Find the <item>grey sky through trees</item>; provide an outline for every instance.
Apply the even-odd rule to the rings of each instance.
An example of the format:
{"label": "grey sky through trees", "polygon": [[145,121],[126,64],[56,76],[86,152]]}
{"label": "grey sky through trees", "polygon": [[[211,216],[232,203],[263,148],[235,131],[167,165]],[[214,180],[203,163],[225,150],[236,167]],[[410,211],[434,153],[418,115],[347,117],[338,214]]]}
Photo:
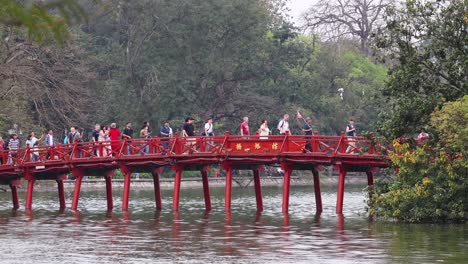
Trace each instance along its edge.
{"label": "grey sky through trees", "polygon": [[294,23],[298,26],[302,25],[300,18],[301,14],[308,10],[311,6],[317,2],[317,0],[289,0],[288,5],[289,8],[291,9],[290,14],[293,18]]}

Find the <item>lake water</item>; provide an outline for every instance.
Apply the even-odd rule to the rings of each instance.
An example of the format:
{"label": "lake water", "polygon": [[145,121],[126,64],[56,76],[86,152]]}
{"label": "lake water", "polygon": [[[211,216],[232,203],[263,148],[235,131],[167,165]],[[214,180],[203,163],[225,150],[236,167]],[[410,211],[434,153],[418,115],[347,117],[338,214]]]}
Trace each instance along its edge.
{"label": "lake water", "polygon": [[[365,193],[359,188],[346,187],[344,209],[344,218],[335,216],[336,188],[323,188],[323,198],[324,212],[319,216],[315,215],[313,188],[301,187],[292,187],[289,216],[281,214],[281,187],[263,188],[264,200],[264,212],[260,215],[256,213],[253,187],[233,189],[232,214],[224,214],[223,188],[211,189],[213,210],[205,213],[202,189],[182,189],[179,214],[171,210],[172,200],[171,191],[163,191],[163,210],[159,212],[155,210],[152,191],[132,191],[129,214],[120,212],[121,190],[114,190],[114,212],[106,212],[105,191],[83,191],[79,205],[80,211],[75,213],[68,210],[62,213],[58,211],[58,202],[55,192],[35,192],[32,212],[28,213],[21,209],[15,212],[11,210],[10,193],[0,192],[0,263],[7,263],[213,263],[433,263],[468,263],[468,225],[405,224],[373,222],[366,217]],[[70,203],[71,191],[67,191],[67,202]],[[23,203],[25,193],[20,193]]]}

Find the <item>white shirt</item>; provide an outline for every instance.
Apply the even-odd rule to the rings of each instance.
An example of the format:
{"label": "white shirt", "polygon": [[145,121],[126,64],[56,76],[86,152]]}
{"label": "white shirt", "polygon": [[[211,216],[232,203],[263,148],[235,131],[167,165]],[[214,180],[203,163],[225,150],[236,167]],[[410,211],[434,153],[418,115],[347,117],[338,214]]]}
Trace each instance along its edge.
{"label": "white shirt", "polygon": [[38,139],[36,137],[32,137],[31,139],[26,141],[26,144],[29,144],[30,147],[32,147],[37,143]]}
{"label": "white shirt", "polygon": [[281,134],[285,134],[287,130],[288,132],[289,130],[289,125],[288,121],[285,121],[284,119],[280,121],[278,125],[278,129],[280,133]]}
{"label": "white shirt", "polygon": [[208,134],[213,133],[213,125],[209,123],[206,123],[204,127]]}
{"label": "white shirt", "polygon": [[[54,142],[53,135],[47,134],[46,136],[46,141],[45,141],[47,146],[53,146],[54,144]],[[50,139],[47,140],[47,138],[48,138]]]}
{"label": "white shirt", "polygon": [[172,137],[173,135],[173,131],[171,127],[169,127],[169,137]]}

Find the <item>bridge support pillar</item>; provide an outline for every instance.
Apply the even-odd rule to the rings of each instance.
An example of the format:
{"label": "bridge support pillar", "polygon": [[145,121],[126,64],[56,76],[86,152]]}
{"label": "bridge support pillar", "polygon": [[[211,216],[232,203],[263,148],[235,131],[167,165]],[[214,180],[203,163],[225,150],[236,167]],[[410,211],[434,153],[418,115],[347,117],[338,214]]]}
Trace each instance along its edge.
{"label": "bridge support pillar", "polygon": [[292,170],[290,166],[288,165],[282,164],[282,165],[284,172],[283,194],[282,207],[282,212],[284,213],[288,213],[289,207],[290,186],[290,181]]}
{"label": "bridge support pillar", "polygon": [[181,167],[177,166],[176,165],[173,169],[175,170],[174,190],[173,205],[173,210],[178,212],[179,208],[180,194],[180,190],[182,174],[183,171]]}
{"label": "bridge support pillar", "polygon": [[208,176],[208,168],[203,168],[201,171],[202,177],[203,187],[205,206],[205,210],[211,210],[211,201],[209,185]]}
{"label": "bridge support pillar", "polygon": [[9,185],[11,190],[12,196],[13,209],[15,210],[19,209],[19,201],[18,196],[17,187],[19,184],[19,180],[13,180]]}
{"label": "bridge support pillar", "polygon": [[106,187],[107,209],[109,210],[109,211],[113,209],[113,202],[112,185],[112,172],[106,173],[105,177]]}
{"label": "bridge support pillar", "polygon": [[83,171],[78,169],[74,169],[73,171],[72,169],[72,175],[76,178],[75,181],[75,185],[73,194],[72,205],[72,210],[77,210],[81,187],[82,181],[84,175]]}
{"label": "bridge support pillar", "polygon": [[162,209],[162,197],[161,193],[160,184],[159,174],[157,170],[157,169],[152,171],[153,183],[154,185],[155,201],[157,211]]}
{"label": "bridge support pillar", "polygon": [[263,211],[263,204],[261,186],[259,170],[258,169],[254,169],[253,171],[254,177],[254,185],[256,197],[256,203],[258,213]]}
{"label": "bridge support pillar", "polygon": [[368,171],[366,172],[368,184],[369,195],[369,199],[371,199],[373,194],[374,188],[374,180],[373,173],[372,171]]}
{"label": "bridge support pillar", "polygon": [[343,209],[344,191],[345,177],[347,172],[345,168],[343,166],[339,166],[339,175],[337,191],[337,195],[336,212],[338,214],[342,214]]}
{"label": "bridge support pillar", "polygon": [[26,197],[25,209],[27,210],[31,210],[32,208],[32,201],[34,185],[35,183],[35,179],[29,179],[28,181]]}
{"label": "bridge support pillar", "polygon": [[322,213],[323,209],[322,204],[321,194],[320,183],[319,171],[315,168],[312,171],[313,175],[314,187],[315,200],[316,206],[316,213],[318,214]]}
{"label": "bridge support pillar", "polygon": [[131,170],[127,169],[122,169],[122,171],[124,174],[124,184],[122,200],[122,210],[124,211],[128,211],[129,200],[130,194],[131,174]]}
{"label": "bridge support pillar", "polygon": [[225,193],[225,212],[230,212],[231,210],[232,189],[232,172],[233,170],[231,166],[227,166],[229,167],[226,167],[226,174]]}
{"label": "bridge support pillar", "polygon": [[55,181],[57,182],[58,194],[60,210],[64,210],[66,207],[65,194],[64,190],[64,186],[63,179],[59,178]]}

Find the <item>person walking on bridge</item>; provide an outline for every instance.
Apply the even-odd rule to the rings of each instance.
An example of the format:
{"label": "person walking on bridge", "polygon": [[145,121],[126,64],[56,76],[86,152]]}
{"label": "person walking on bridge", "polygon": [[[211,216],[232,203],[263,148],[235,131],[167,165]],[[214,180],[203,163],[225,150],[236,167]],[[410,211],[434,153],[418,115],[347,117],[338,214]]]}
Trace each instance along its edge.
{"label": "person walking on bridge", "polygon": [[102,156],[104,157],[108,156],[111,151],[109,145],[108,141],[109,141],[108,133],[109,131],[109,127],[106,125],[102,127],[102,128],[99,132],[98,142],[100,142],[100,147],[98,151],[98,156]]}
{"label": "person walking on bridge", "polygon": [[305,125],[304,123],[303,131],[306,136],[305,138],[306,142],[304,153],[305,153],[308,151],[312,152],[312,146],[310,141],[311,139],[311,137],[310,137],[313,133],[312,123],[312,119],[309,117],[308,117],[304,120],[306,120]]}
{"label": "person walking on bridge", "polygon": [[289,123],[289,116],[290,115],[286,114],[282,117],[284,118],[278,123],[278,127],[277,127],[279,131],[280,135],[285,135],[288,131],[290,134]]}
{"label": "person walking on bridge", "polygon": [[204,131],[202,132],[202,136],[214,136],[213,129],[213,119],[210,117],[208,117],[206,122],[204,126]]}
{"label": "person walking on bridge", "polygon": [[127,141],[127,154],[129,155],[131,152],[131,148],[129,144],[131,144],[131,139],[133,138],[133,134],[134,132],[132,128],[132,123],[130,122],[128,122],[125,127],[122,133],[122,139]]}
{"label": "person walking on bridge", "polygon": [[351,118],[349,119],[349,123],[346,127],[346,135],[348,138],[348,146],[346,150],[346,153],[353,153],[356,145],[355,140],[351,138],[356,136],[356,129],[353,118]]}
{"label": "person walking on bridge", "polygon": [[35,137],[35,132],[30,132],[30,134],[28,138],[30,141],[30,147],[32,147],[42,140],[43,140],[44,136],[44,134],[38,139],[39,138]]}
{"label": "person walking on bridge", "polygon": [[162,137],[161,141],[163,142],[162,145],[163,149],[161,153],[166,154],[169,146],[169,139],[171,136],[171,131],[170,124],[166,121],[162,127],[160,129],[160,136]]}
{"label": "person walking on bridge", "polygon": [[119,129],[117,128],[117,124],[115,123],[111,123],[110,129],[108,134],[111,142],[112,156],[114,156],[119,152],[120,142],[119,142],[121,134]]}
{"label": "person walking on bridge", "polygon": [[185,120],[185,124],[184,122],[182,133],[185,138],[186,136],[186,144],[189,150],[189,153],[192,153],[196,150],[191,146],[195,145],[195,138],[190,138],[195,136],[195,128],[193,124],[194,118],[190,117],[187,117]]}
{"label": "person walking on bridge", "polygon": [[250,134],[249,127],[249,123],[248,125],[249,119],[248,117],[245,117],[244,116],[243,121],[240,126],[240,132],[241,136],[247,136]]}
{"label": "person walking on bridge", "polygon": [[9,152],[9,163],[10,163],[14,162],[11,160],[16,157],[17,157],[17,151],[20,146],[20,141],[17,134],[12,134],[9,140],[8,146]]}
{"label": "person walking on bridge", "polygon": [[191,137],[195,136],[195,128],[193,124],[194,119],[191,117],[187,117],[185,120],[185,124],[184,122],[182,133],[184,137]]}
{"label": "person walking on bridge", "polygon": [[267,120],[262,120],[261,125],[259,129],[259,130],[260,139],[268,139],[268,135],[270,134],[270,129],[268,127],[267,122],[268,124]]}
{"label": "person walking on bridge", "polygon": [[[149,132],[148,130],[149,128],[147,124],[144,124],[147,122],[145,122],[140,131],[140,138],[145,139],[149,139],[151,137]],[[149,151],[149,140],[145,140],[145,141],[141,147],[142,148],[144,153],[148,153]],[[142,153],[141,153],[142,155],[144,154]]]}
{"label": "person walking on bridge", "polygon": [[54,130],[51,129],[47,130],[47,134],[45,136],[45,146],[49,146],[50,147],[55,145],[54,137],[53,135],[53,131]]}
{"label": "person walking on bridge", "polygon": [[68,144],[74,144],[75,142],[79,142],[81,141],[81,137],[80,133],[75,126],[72,126],[68,135]]}

